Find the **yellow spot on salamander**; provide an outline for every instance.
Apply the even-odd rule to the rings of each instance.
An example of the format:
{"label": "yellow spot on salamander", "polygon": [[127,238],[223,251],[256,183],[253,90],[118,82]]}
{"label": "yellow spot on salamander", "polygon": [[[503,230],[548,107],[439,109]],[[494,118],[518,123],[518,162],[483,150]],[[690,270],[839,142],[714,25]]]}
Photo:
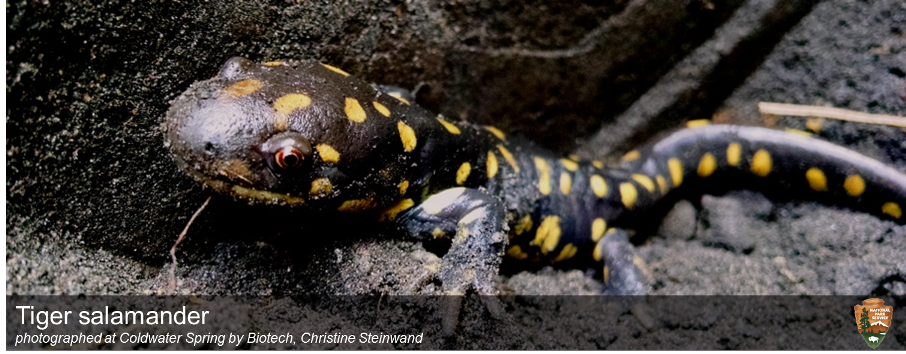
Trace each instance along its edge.
{"label": "yellow spot on salamander", "polygon": [[621,160],[625,162],[633,161],[638,159],[641,156],[639,151],[637,150],[631,150],[622,156]]}
{"label": "yellow spot on salamander", "polygon": [[572,178],[570,176],[567,172],[561,172],[561,173],[559,181],[560,190],[563,195],[568,195],[571,189],[572,182]]}
{"label": "yellow spot on salamander", "polygon": [[493,178],[497,174],[499,166],[498,165],[498,161],[493,151],[488,151],[488,156],[486,162],[487,178]]}
{"label": "yellow spot on salamander", "polygon": [[408,189],[409,185],[409,181],[407,180],[403,180],[403,181],[399,183],[399,190],[400,196],[401,196],[405,195]]}
{"label": "yellow spot on salamander", "polygon": [[536,231],[536,235],[534,239],[530,244],[540,247],[543,254],[546,254],[554,250],[557,246],[561,237],[560,218],[557,216],[548,216],[543,218],[543,219]]}
{"label": "yellow spot on salamander", "polygon": [[446,232],[444,232],[444,230],[438,227],[436,227],[436,228],[432,230],[432,236],[435,240],[436,239],[442,238],[446,236]]}
{"label": "yellow spot on salamander", "polygon": [[275,124],[277,130],[283,131],[287,129],[288,123],[288,118],[289,114],[296,110],[308,107],[312,101],[310,97],[304,94],[298,93],[289,93],[275,100],[273,107],[276,113]]}
{"label": "yellow spot on salamander", "polygon": [[304,199],[302,198],[285,194],[275,193],[267,191],[263,191],[247,188],[237,185],[233,185],[231,188],[232,192],[240,196],[256,200],[277,201],[291,205],[304,204]]}
{"label": "yellow spot on salamander", "polygon": [[632,209],[634,205],[637,200],[638,195],[638,191],[636,190],[635,186],[628,182],[625,182],[620,184],[619,188],[623,205],[628,209]]}
{"label": "yellow spot on salamander", "polygon": [[329,194],[332,190],[332,185],[329,179],[325,178],[319,178],[312,181],[311,186],[309,193],[312,196],[323,196]]}
{"label": "yellow spot on salamander", "polygon": [[710,120],[706,119],[699,119],[695,120],[691,120],[686,123],[687,128],[695,128],[709,125],[711,124]]}
{"label": "yellow spot on salamander", "polygon": [[891,202],[886,202],[882,207],[882,212],[898,220],[902,215],[902,211],[900,207],[897,203]]}
{"label": "yellow spot on salamander", "polygon": [[349,76],[350,74],[336,67],[327,64],[323,64],[323,62],[321,65],[330,70],[341,75],[345,76]]}
{"label": "yellow spot on salamander", "polygon": [[470,174],[471,170],[471,166],[469,162],[464,162],[458,169],[456,173],[456,183],[461,186],[468,178]]}
{"label": "yellow spot on salamander", "polygon": [[308,107],[312,101],[310,97],[304,94],[298,93],[291,93],[280,97],[274,101],[273,108],[278,114],[286,116],[296,110]]}
{"label": "yellow spot on salamander", "polygon": [[602,218],[595,218],[592,224],[591,231],[591,239],[595,242],[599,242],[604,235],[607,225],[606,221]]}
{"label": "yellow spot on salamander", "polygon": [[377,207],[377,203],[374,199],[369,197],[369,198],[360,199],[348,200],[344,202],[338,207],[337,211],[344,213],[356,213],[365,211],[373,209]]}
{"label": "yellow spot on salamander", "polygon": [[753,157],[752,162],[750,169],[754,174],[761,177],[765,177],[769,175],[773,169],[772,159],[770,155],[767,151],[763,149],[759,149]]}
{"label": "yellow spot on salamander", "polygon": [[790,133],[797,134],[802,136],[809,137],[813,136],[814,135],[810,132],[805,131],[797,129],[787,128],[786,127],[785,131]]}
{"label": "yellow spot on salamander", "polygon": [[634,255],[632,261],[638,270],[642,271],[643,275],[644,273],[648,279],[651,280],[653,279],[653,275],[649,269],[647,263],[640,257],[638,255]]}
{"label": "yellow spot on salamander", "polygon": [[816,191],[827,191],[827,180],[825,175],[819,168],[812,167],[806,171],[805,175],[808,183],[811,188]]}
{"label": "yellow spot on salamander", "polygon": [[533,161],[538,172],[538,189],[542,195],[549,195],[551,191],[551,179],[549,167],[544,159],[539,157],[534,157]]}
{"label": "yellow spot on salamander", "polygon": [[505,140],[505,134],[500,130],[499,129],[492,126],[485,126],[485,129],[501,140]]}
{"label": "yellow spot on salamander", "polygon": [[345,105],[344,110],[346,115],[349,120],[358,123],[364,122],[368,118],[363,108],[357,100],[353,98],[347,97],[345,100]]}
{"label": "yellow spot on salamander", "polygon": [[575,154],[572,154],[568,155],[568,157],[570,160],[577,161],[579,160],[579,156]]}
{"label": "yellow spot on salamander", "polygon": [[531,230],[533,223],[532,219],[530,215],[526,215],[521,219],[519,221],[514,227],[514,231],[516,235],[520,235],[525,232]]}
{"label": "yellow spot on salamander", "polygon": [[248,79],[237,82],[224,90],[230,97],[237,98],[245,96],[250,94],[260,89],[264,84],[260,81],[255,79]]}
{"label": "yellow spot on salamander", "polygon": [[705,153],[702,157],[699,163],[697,171],[698,175],[703,178],[709,176],[713,173],[716,168],[716,159],[713,154],[709,153]]}
{"label": "yellow spot on salamander", "polygon": [[288,116],[280,114],[277,114],[274,121],[275,128],[279,131],[285,131],[287,128],[289,123],[288,120]]}
{"label": "yellow spot on salamander", "polygon": [[674,187],[678,187],[682,184],[683,180],[683,168],[682,164],[679,159],[674,158],[668,159],[668,167]]}
{"label": "yellow spot on salamander", "polygon": [[459,128],[455,125],[441,118],[442,117],[437,117],[438,122],[449,132],[454,135],[458,135],[462,133],[461,132]]}
{"label": "yellow spot on salamander", "polygon": [[441,212],[445,208],[452,204],[465,192],[465,188],[461,187],[447,189],[430,197],[421,204],[422,210],[431,215],[435,215]]}
{"label": "yellow spot on salamander", "polygon": [[516,162],[512,154],[502,145],[497,144],[497,147],[500,152],[509,165],[510,165],[516,173],[520,172],[520,168]]}
{"label": "yellow spot on salamander", "polygon": [[340,155],[338,151],[331,146],[326,144],[320,144],[316,146],[316,150],[318,151],[319,155],[324,162],[332,163],[334,164],[338,163],[340,159]]}
{"label": "yellow spot on salamander", "polygon": [[593,166],[599,169],[603,169],[604,167],[604,166],[603,162],[597,160],[593,160],[592,163]]}
{"label": "yellow spot on salamander", "polygon": [[825,119],[819,118],[811,118],[806,120],[805,125],[807,129],[815,133],[816,133],[821,130],[824,120]]}
{"label": "yellow spot on salamander", "polygon": [[403,211],[407,210],[412,207],[416,203],[411,199],[402,199],[392,206],[386,209],[382,214],[379,219],[379,221],[394,221],[399,213]]}
{"label": "yellow spot on salamander", "polygon": [[561,165],[565,168],[570,171],[577,171],[578,167],[578,163],[576,161],[568,159],[562,158],[560,161]]}
{"label": "yellow spot on salamander", "polygon": [[603,245],[604,245],[601,238],[601,240],[597,241],[592,255],[594,260],[598,262],[601,262],[603,258]]}
{"label": "yellow spot on salamander", "polygon": [[666,180],[661,174],[655,176],[655,179],[658,185],[659,190],[662,195],[667,193],[668,186]]}
{"label": "yellow spot on salamander", "polygon": [[388,93],[390,96],[395,98],[402,103],[406,105],[410,105],[410,103],[407,99],[403,97],[401,93],[397,92],[392,92]]}
{"label": "yellow spot on salamander", "polygon": [[603,177],[599,175],[592,175],[590,178],[590,185],[595,195],[599,198],[603,198],[606,196],[608,188],[607,184]]}
{"label": "yellow spot on salamander", "polygon": [[414,150],[417,145],[417,138],[413,129],[404,122],[400,121],[397,125],[403,147],[406,152],[410,152]]}
{"label": "yellow spot on salamander", "polygon": [[522,251],[521,247],[519,245],[515,245],[511,247],[506,251],[507,256],[511,257],[511,258],[520,260],[524,260],[528,258],[528,255]]}
{"label": "yellow spot on salamander", "polygon": [[844,188],[850,196],[859,197],[864,191],[866,186],[865,182],[861,176],[857,175],[850,175],[845,179],[844,184]]}
{"label": "yellow spot on salamander", "polygon": [[605,265],[604,265],[602,270],[603,276],[602,278],[604,283],[607,284],[609,283],[610,274],[610,270],[609,266]]}
{"label": "yellow spot on salamander", "polygon": [[655,190],[655,185],[651,178],[645,175],[639,174],[632,174],[631,178],[645,188],[649,193],[653,193]]}
{"label": "yellow spot on salamander", "polygon": [[377,101],[373,101],[373,105],[377,111],[381,114],[386,117],[390,117],[391,113],[389,109],[385,106]]}
{"label": "yellow spot on salamander", "polygon": [[727,149],[726,154],[727,161],[730,166],[738,166],[741,160],[742,149],[740,144],[735,142],[728,145]]}
{"label": "yellow spot on salamander", "polygon": [[558,255],[552,262],[560,262],[572,258],[577,252],[577,247],[570,243],[565,245],[561,251]]}
{"label": "yellow spot on salamander", "polygon": [[266,62],[262,63],[263,66],[270,67],[282,66],[285,63],[281,61],[268,61],[270,62]]}

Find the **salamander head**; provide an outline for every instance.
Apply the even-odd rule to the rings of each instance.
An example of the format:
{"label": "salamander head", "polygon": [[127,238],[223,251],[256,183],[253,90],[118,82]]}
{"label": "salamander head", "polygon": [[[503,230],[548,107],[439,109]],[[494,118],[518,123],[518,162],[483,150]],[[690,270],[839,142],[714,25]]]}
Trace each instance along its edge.
{"label": "salamander head", "polygon": [[[317,63],[295,63],[273,62],[258,64],[242,58],[233,58],[225,63],[216,77],[195,84],[173,101],[163,123],[165,142],[180,168],[189,175],[223,193],[258,203],[300,205],[317,208],[337,208],[352,201],[355,206],[345,211],[363,211],[384,203],[380,190],[403,179],[402,171],[388,171],[382,166],[395,165],[385,158],[375,158],[376,152],[392,148],[395,127],[383,112],[392,109],[405,109],[402,104],[338,69]],[[384,183],[364,183],[376,170],[381,170]],[[396,160],[407,158],[394,154]]]}

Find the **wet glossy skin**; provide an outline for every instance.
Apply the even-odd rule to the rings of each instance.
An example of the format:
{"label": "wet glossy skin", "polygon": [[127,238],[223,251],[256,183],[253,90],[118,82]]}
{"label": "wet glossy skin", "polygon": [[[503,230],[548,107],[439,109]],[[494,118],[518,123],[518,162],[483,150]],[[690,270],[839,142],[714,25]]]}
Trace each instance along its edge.
{"label": "wet glossy skin", "polygon": [[[194,85],[183,95],[174,101],[165,124],[167,143],[181,167],[195,177],[223,192],[256,202],[287,204],[304,204],[312,208],[337,208],[344,201],[363,199],[361,209],[372,209],[395,201],[399,195],[399,183],[405,180],[417,181],[424,178],[424,172],[407,164],[418,157],[411,154],[373,154],[373,151],[404,151],[395,124],[387,124],[388,117],[378,117],[377,103],[403,116],[421,110],[375,90],[369,85],[316,63],[283,64],[270,66],[255,64],[243,59],[235,59],[226,64],[218,77]],[[281,168],[275,159],[275,151],[295,143],[300,152],[298,167]],[[361,116],[361,122],[346,118],[347,105]],[[313,186],[313,181],[325,179]],[[333,84],[342,79],[343,85]]]}
{"label": "wet glossy skin", "polygon": [[453,244],[438,275],[448,293],[460,293],[471,286],[483,293],[494,293],[491,281],[502,253],[519,260],[597,265],[612,293],[644,293],[643,261],[634,255],[623,229],[646,221],[646,211],[674,189],[705,190],[711,187],[777,190],[865,211],[903,224],[902,206],[906,206],[906,177],[900,172],[839,146],[793,134],[753,127],[707,126],[682,130],[625,155],[623,165],[609,169],[599,162],[563,158],[495,128],[454,122],[433,114],[402,98],[386,93],[333,67],[317,63],[255,63],[237,57],[225,63],[218,77],[195,84],[173,102],[164,122],[165,142],[183,172],[221,192],[256,203],[282,204],[345,213],[370,213],[380,220],[394,222],[410,235],[423,239],[449,238]]}

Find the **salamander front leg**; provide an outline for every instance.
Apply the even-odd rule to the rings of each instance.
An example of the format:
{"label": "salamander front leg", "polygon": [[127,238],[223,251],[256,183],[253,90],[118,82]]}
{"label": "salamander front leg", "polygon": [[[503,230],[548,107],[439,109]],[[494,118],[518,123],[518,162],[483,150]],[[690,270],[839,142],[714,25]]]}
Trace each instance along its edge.
{"label": "salamander front leg", "polygon": [[611,229],[598,243],[594,252],[594,258],[602,263],[602,274],[606,287],[604,293],[610,295],[644,295],[647,291],[649,279],[644,269],[645,265],[643,260],[636,255],[634,246],[629,242],[628,232],[622,229]]}
{"label": "salamander front leg", "polygon": [[388,85],[384,85],[372,84],[375,89],[385,94],[389,95],[406,104],[410,104],[411,102],[415,102],[415,97],[414,92],[400,87]]}
{"label": "salamander front leg", "polygon": [[451,242],[450,249],[443,257],[437,277],[442,283],[443,295],[449,295],[444,311],[443,330],[445,336],[452,334],[457,321],[462,298],[470,288],[475,290],[482,298],[492,315],[496,317],[501,313],[500,306],[490,296],[498,294],[493,279],[497,274],[507,239],[505,235],[506,229],[504,205],[495,198],[476,189],[458,188],[450,188],[430,197],[418,206],[412,209],[399,219],[411,234],[423,239],[449,238]]}

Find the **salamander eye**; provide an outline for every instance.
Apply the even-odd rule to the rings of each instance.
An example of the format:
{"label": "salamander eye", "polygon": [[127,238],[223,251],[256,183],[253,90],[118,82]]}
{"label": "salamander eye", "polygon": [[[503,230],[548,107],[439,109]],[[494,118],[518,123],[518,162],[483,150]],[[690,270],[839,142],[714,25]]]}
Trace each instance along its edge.
{"label": "salamander eye", "polygon": [[261,150],[270,168],[276,172],[286,172],[299,169],[309,161],[311,161],[312,151],[311,144],[306,138],[299,134],[294,132],[284,132],[274,136],[269,139],[261,146]]}
{"label": "salamander eye", "polygon": [[297,148],[292,146],[287,146],[282,149],[276,152],[274,156],[274,159],[277,165],[278,166],[286,170],[293,169],[300,167],[305,158],[304,154]]}

